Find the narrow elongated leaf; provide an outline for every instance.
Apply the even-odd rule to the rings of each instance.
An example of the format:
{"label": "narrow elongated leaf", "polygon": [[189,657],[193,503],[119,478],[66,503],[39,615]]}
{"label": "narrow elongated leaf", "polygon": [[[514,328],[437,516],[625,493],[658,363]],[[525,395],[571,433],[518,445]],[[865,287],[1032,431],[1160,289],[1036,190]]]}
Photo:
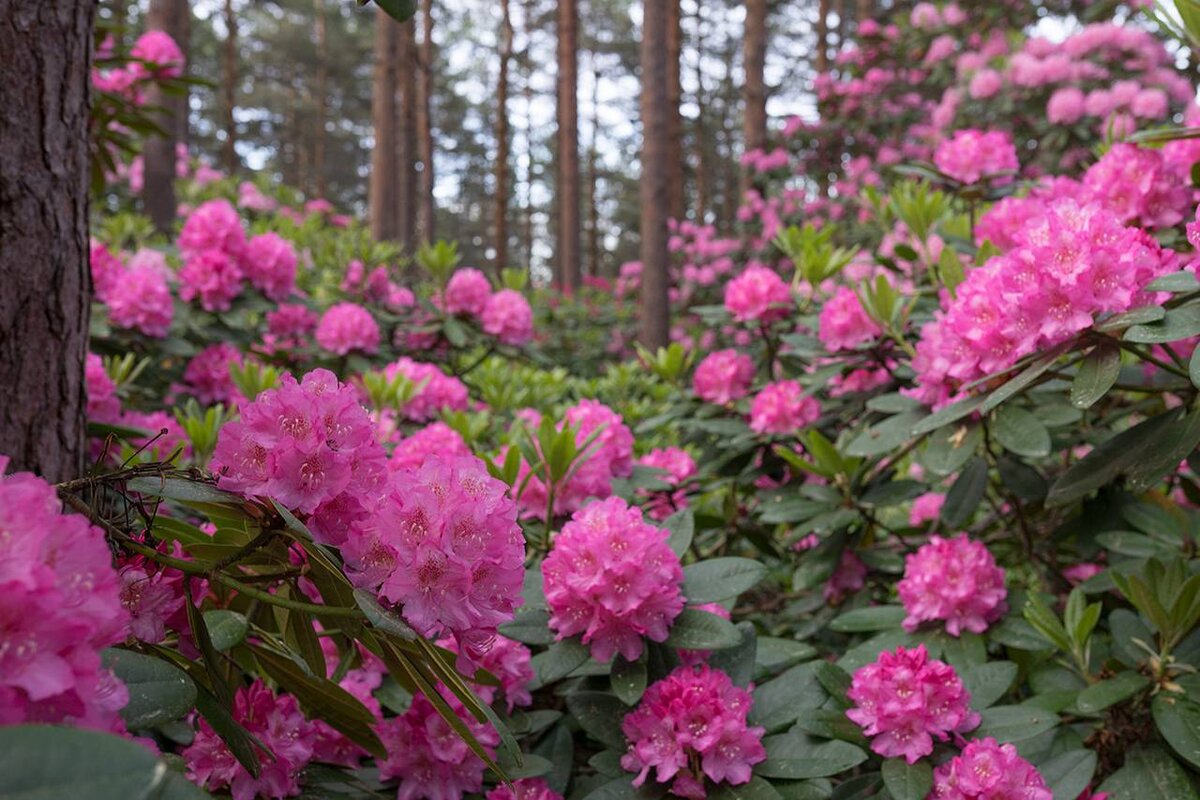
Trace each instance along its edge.
{"label": "narrow elongated leaf", "polygon": [[202,613],[213,648],[218,651],[226,651],[243,641],[248,630],[248,622],[242,614],[224,609],[218,609]]}
{"label": "narrow elongated leaf", "polygon": [[997,407],[1026,388],[1034,384],[1045,372],[1049,370],[1070,347],[1072,343],[1068,341],[1054,347],[1032,362],[1023,371],[1003,385],[986,396],[985,400],[979,410],[986,413]]}
{"label": "narrow elongated leaf", "polygon": [[1171,693],[1160,693],[1152,702],[1152,713],[1159,731],[1170,746],[1179,756],[1195,767],[1200,767],[1200,704],[1179,695]]}
{"label": "narrow elongated leaf", "polygon": [[759,777],[755,776],[747,783],[735,786],[723,783],[717,786],[715,790],[708,794],[709,800],[782,800],[780,793],[768,782]]}
{"label": "narrow elongated leaf", "polygon": [[785,734],[766,738],[762,741],[769,758],[754,768],[755,773],[766,778],[803,779],[824,777],[839,774],[867,760],[867,753],[855,745],[839,740],[819,742],[803,734]]}
{"label": "narrow elongated leaf", "polygon": [[695,522],[693,512],[685,509],[670,516],[662,523],[662,527],[670,532],[668,544],[676,555],[681,557],[686,553],[692,542],[694,535]]}
{"label": "narrow elongated leaf", "polygon": [[766,566],[752,559],[729,557],[705,560],[684,568],[683,594],[691,604],[702,604],[716,602],[736,597],[760,582],[767,572]]}
{"label": "narrow elongated leaf", "polygon": [[986,491],[988,479],[988,464],[982,457],[976,457],[965,467],[948,492],[940,513],[941,520],[952,529],[959,528],[965,524],[978,507]]}
{"label": "narrow elongated leaf", "polygon": [[1006,405],[997,410],[991,429],[996,440],[1007,450],[1017,455],[1029,458],[1040,458],[1049,454],[1051,445],[1050,435],[1046,428],[1036,416],[1014,405]]}
{"label": "narrow elongated leaf", "polygon": [[1162,445],[1158,438],[1178,421],[1181,415],[1178,409],[1148,419],[1100,444],[1063,474],[1051,488],[1045,502],[1050,507],[1066,505],[1108,484],[1139,461],[1149,451]]}
{"label": "narrow elongated leaf", "polygon": [[1126,330],[1123,338],[1127,341],[1138,343],[1158,344],[1176,341],[1200,334],[1200,304],[1190,303],[1166,311],[1165,315],[1161,321],[1154,323],[1135,325]]}
{"label": "narrow elongated leaf", "polygon": [[1045,710],[1029,706],[998,706],[981,711],[981,723],[978,729],[971,734],[976,738],[991,737],[1002,743],[1022,741],[1038,735],[1055,727],[1060,722],[1056,715]]}
{"label": "narrow elongated leaf", "polygon": [[1039,766],[1039,770],[1055,798],[1078,798],[1090,784],[1096,768],[1098,759],[1096,753],[1090,750],[1080,749],[1059,754]]}
{"label": "narrow elongated leaf", "polygon": [[531,661],[537,676],[537,685],[542,686],[557,682],[588,661],[589,649],[572,638],[553,643],[548,650],[535,656]]}
{"label": "narrow elongated leaf", "polygon": [[828,626],[831,630],[839,632],[868,632],[897,629],[907,614],[902,606],[884,605],[855,609],[844,613],[833,619]]}
{"label": "narrow elongated leaf", "polygon": [[1173,758],[1159,746],[1136,746],[1127,754],[1124,766],[1102,783],[1099,790],[1118,800],[1133,798],[1137,800],[1196,800],[1200,798],[1186,772]]}
{"label": "narrow elongated leaf", "polygon": [[741,641],[741,636],[734,625],[729,621],[710,612],[692,608],[685,608],[673,622],[665,643],[669,646],[690,650],[717,650],[738,645]]}
{"label": "narrow elongated leaf", "polygon": [[197,692],[195,685],[183,671],[159,658],[127,650],[111,648],[102,651],[102,664],[120,679],[128,691],[129,701],[120,713],[127,727],[132,730],[147,729],[181,718],[191,710],[196,700]]}
{"label": "narrow elongated leaf", "polygon": [[1121,359],[1119,348],[1111,345],[1100,345],[1090,352],[1081,363],[1071,388],[1070,397],[1071,403],[1078,408],[1089,408],[1109,391],[1119,376]]}
{"label": "narrow elongated leaf", "polygon": [[1080,711],[1087,714],[1097,713],[1111,706],[1128,699],[1149,686],[1149,679],[1135,671],[1129,670],[1090,686],[1080,693],[1076,703]]}

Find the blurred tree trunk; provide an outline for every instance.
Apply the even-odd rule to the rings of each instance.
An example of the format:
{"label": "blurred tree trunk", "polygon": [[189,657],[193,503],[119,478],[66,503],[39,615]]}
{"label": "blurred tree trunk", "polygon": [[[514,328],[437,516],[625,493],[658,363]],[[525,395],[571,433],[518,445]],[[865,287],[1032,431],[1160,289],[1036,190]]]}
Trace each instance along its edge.
{"label": "blurred tree trunk", "polygon": [[817,18],[815,27],[816,49],[815,67],[818,74],[824,74],[828,69],[828,18],[830,11],[831,0],[818,0]]}
{"label": "blurred tree trunk", "polygon": [[558,209],[556,267],[557,287],[570,294],[580,285],[581,270],[580,247],[580,185],[578,139],[577,70],[578,48],[578,13],[577,0],[559,0],[557,7],[557,182],[555,195]]}
{"label": "blurred tree trunk", "polygon": [[418,123],[420,142],[420,159],[422,166],[419,182],[420,208],[419,228],[421,242],[432,243],[436,237],[436,207],[434,193],[434,146],[431,104],[433,88],[432,81],[435,55],[433,41],[433,0],[423,0],[423,35],[419,54],[418,93]]}
{"label": "blurred tree trunk", "polygon": [[668,78],[668,12],[661,0],[646,0],[643,4],[643,26],[641,48],[642,91],[641,96],[642,133],[641,174],[640,178],[642,283],[640,301],[640,342],[652,350],[669,343],[668,270],[668,154],[664,151],[668,141],[669,115]]}
{"label": "blurred tree trunk", "polygon": [[857,20],[859,24],[866,20],[871,19],[875,10],[875,3],[871,0],[857,0]]}
{"label": "blurred tree trunk", "polygon": [[232,176],[237,171],[239,164],[236,148],[237,135],[235,113],[237,104],[238,68],[238,19],[232,0],[224,0],[224,22],[226,29],[226,35],[222,45],[222,71],[221,102],[224,120],[224,140],[222,146],[222,159],[225,171]]}
{"label": "blurred tree trunk", "polygon": [[[525,112],[523,133],[525,142],[524,191],[520,224],[521,251],[523,255],[525,268],[529,269],[533,261],[533,224],[532,189],[535,172],[535,155],[533,143],[533,126],[532,111],[534,97],[532,77],[533,65],[529,53],[525,52],[525,56],[521,61],[525,66],[523,91]],[[523,5],[522,31],[527,52],[531,40],[535,7],[535,0],[527,0]]]}
{"label": "blurred tree trunk", "polygon": [[693,125],[693,135],[696,157],[695,180],[695,218],[698,224],[703,224],[710,209],[710,177],[708,173],[708,159],[709,135],[706,123],[705,114],[709,101],[703,66],[703,56],[706,52],[703,7],[703,3],[697,3],[695,15],[696,30],[695,47],[697,53],[702,55],[696,60],[695,79],[696,86],[695,95],[698,112]]}
{"label": "blurred tree trunk", "polygon": [[685,182],[685,150],[683,146],[683,123],[680,111],[682,98],[681,75],[682,39],[681,0],[665,0],[667,16],[667,135],[666,149],[668,176],[668,211],[671,218],[682,221],[686,215]]}
{"label": "blurred tree trunk", "polygon": [[[144,176],[142,194],[143,207],[157,231],[170,232],[176,216],[176,202],[174,189],[177,142],[186,144],[187,116],[187,99],[165,95],[152,83],[146,94],[146,104],[163,109],[154,119],[166,135],[148,137],[143,148]],[[188,56],[188,40],[190,11],[186,0],[151,0],[147,15],[147,29],[164,31],[177,42],[186,60]]]}
{"label": "blurred tree trunk", "polygon": [[90,280],[88,243],[90,72],[95,0],[0,0],[0,138],[0,279],[5,287],[0,293],[0,453],[10,457],[17,470],[33,470],[54,483],[80,476],[84,465],[86,409],[85,361],[88,345]]}
{"label": "blurred tree trunk", "polygon": [[398,237],[410,254],[416,250],[417,241],[418,193],[416,163],[418,158],[417,89],[418,55],[415,31],[416,27],[415,19],[411,18],[400,25],[398,57],[398,75],[400,92],[398,158]]}
{"label": "blurred tree trunk", "polygon": [[[766,145],[766,92],[764,75],[767,33],[767,0],[746,0],[746,13],[743,43],[743,57],[745,77],[743,88],[743,139],[745,151],[762,150]],[[751,185],[752,171],[745,168],[743,190]]]}
{"label": "blurred tree trunk", "polygon": [[511,20],[509,0],[501,0],[502,23],[498,42],[500,60],[496,96],[497,108],[495,122],[495,135],[497,146],[495,169],[494,240],[495,256],[494,263],[497,276],[508,264],[508,241],[509,177],[510,141],[508,111],[509,81],[509,70],[513,45],[513,29]]}
{"label": "blurred tree trunk", "polygon": [[376,12],[375,49],[372,106],[374,137],[369,185],[369,213],[372,235],[377,240],[395,240],[398,234],[398,161],[399,145],[398,138],[397,79],[400,26],[381,9]]}
{"label": "blurred tree trunk", "polygon": [[326,12],[324,0],[315,0],[315,15],[314,28],[317,63],[316,76],[316,125],[313,161],[313,170],[315,174],[315,194],[323,198],[327,196],[328,186],[326,166],[327,154],[328,80],[328,45]]}
{"label": "blurred tree trunk", "polygon": [[584,206],[587,216],[587,274],[596,277],[601,275],[598,194],[598,130],[600,123],[598,108],[598,88],[600,77],[596,53],[590,55],[592,71],[592,90],[590,100],[590,138],[587,150],[587,180],[585,186]]}

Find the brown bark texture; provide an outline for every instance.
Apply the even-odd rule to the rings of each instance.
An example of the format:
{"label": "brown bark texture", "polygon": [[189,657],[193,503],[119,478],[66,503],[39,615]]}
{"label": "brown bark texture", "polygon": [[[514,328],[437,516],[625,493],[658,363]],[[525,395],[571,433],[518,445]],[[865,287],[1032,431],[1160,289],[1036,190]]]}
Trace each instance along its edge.
{"label": "brown bark texture", "polygon": [[436,238],[436,206],[434,194],[434,146],[431,105],[433,90],[432,78],[435,55],[433,40],[433,0],[423,0],[423,34],[420,49],[420,59],[418,79],[418,122],[420,145],[420,159],[422,166],[419,183],[420,206],[419,223],[420,241],[431,244]]}
{"label": "brown bark texture", "polygon": [[416,163],[418,159],[418,107],[417,88],[418,56],[415,18],[411,18],[400,25],[398,60],[398,75],[400,95],[398,157],[399,173],[397,177],[398,237],[408,251],[413,253],[417,244],[418,193]]}
{"label": "brown bark texture", "polygon": [[380,8],[376,16],[372,110],[374,135],[369,186],[369,214],[372,236],[377,240],[394,240],[397,236],[398,146],[397,73],[398,69],[399,25]]}
{"label": "brown bark texture", "polygon": [[681,7],[680,0],[665,0],[667,15],[667,126],[668,209],[670,217],[681,221],[686,215],[685,180],[685,151],[683,145],[683,122],[680,110],[682,99],[681,73],[682,41]]}
{"label": "brown bark texture", "polygon": [[54,483],[81,475],[85,456],[86,393],[84,371],[88,340],[90,282],[88,260],[90,65],[95,0],[0,0],[0,279],[4,287],[0,292],[0,453],[11,458],[15,469],[35,471]]}
{"label": "brown bark texture", "polygon": [[314,144],[313,169],[315,176],[315,192],[317,196],[324,198],[328,192],[327,169],[327,128],[328,106],[328,45],[326,11],[324,0],[315,0],[315,15],[314,32],[317,61],[316,78],[316,136]]}
{"label": "brown bark texture", "polygon": [[508,230],[510,141],[508,111],[509,81],[509,68],[512,55],[513,35],[509,0],[501,0],[502,19],[499,40],[499,67],[496,98],[495,136],[497,144],[495,167],[494,238],[495,257],[494,262],[496,274],[508,266]]}
{"label": "brown bark texture", "polygon": [[[147,93],[147,105],[162,109],[155,120],[166,135],[148,137],[143,148],[144,179],[142,195],[143,209],[158,231],[170,232],[176,216],[176,201],[174,187],[177,142],[186,144],[187,114],[186,98],[167,96],[152,84]],[[165,31],[176,41],[186,58],[188,54],[188,42],[190,10],[186,0],[151,0],[147,14],[147,29]]]}
{"label": "brown bark texture", "polygon": [[641,55],[642,84],[641,107],[643,137],[640,180],[642,281],[639,312],[639,338],[642,344],[652,350],[667,345],[669,337],[668,270],[668,174],[664,149],[667,141],[668,117],[667,76],[667,12],[664,4],[655,0],[647,0],[644,4]]}
{"label": "brown bark texture", "polygon": [[224,0],[224,20],[226,35],[222,45],[221,67],[222,71],[221,104],[224,132],[224,140],[222,144],[222,161],[226,172],[232,175],[237,171],[239,160],[236,151],[237,134],[235,116],[237,102],[238,70],[238,18],[232,0]]}
{"label": "brown bark texture", "polygon": [[557,49],[558,63],[557,86],[557,173],[556,187],[557,223],[556,274],[558,288],[570,294],[581,285],[580,174],[578,143],[578,13],[577,0],[560,0],[557,7]]}
{"label": "brown bark texture", "polygon": [[744,107],[743,132],[746,151],[764,148],[766,141],[766,92],[764,75],[767,33],[767,0],[747,0],[743,54],[745,76],[743,90]]}

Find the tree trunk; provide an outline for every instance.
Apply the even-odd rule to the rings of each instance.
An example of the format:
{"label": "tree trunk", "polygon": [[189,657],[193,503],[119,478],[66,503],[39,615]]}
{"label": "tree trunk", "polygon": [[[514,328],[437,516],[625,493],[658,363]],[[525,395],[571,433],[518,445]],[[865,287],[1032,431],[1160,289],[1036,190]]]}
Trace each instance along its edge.
{"label": "tree trunk", "polygon": [[226,35],[222,45],[222,67],[221,106],[223,115],[224,139],[222,146],[222,159],[225,171],[232,176],[238,169],[239,161],[236,149],[237,134],[235,116],[237,101],[238,71],[238,18],[232,0],[224,0],[224,19]]}
{"label": "tree trunk", "polygon": [[0,453],[11,457],[14,469],[35,471],[54,483],[81,475],[85,456],[86,389],[84,368],[88,345],[90,283],[88,229],[89,197],[88,138],[89,134],[91,49],[96,0],[0,0],[0,138],[0,279],[5,287],[0,293]]}
{"label": "tree trunk", "polygon": [[668,345],[669,337],[667,204],[668,200],[668,177],[666,145],[669,125],[667,82],[668,65],[667,60],[668,16],[665,4],[656,0],[646,0],[643,4],[643,26],[641,48],[642,93],[641,98],[642,132],[641,174],[640,179],[642,281],[640,303],[640,342],[651,350]]}
{"label": "tree trunk", "polygon": [[818,74],[824,74],[828,69],[828,34],[828,18],[830,11],[831,0],[818,0],[818,10],[815,28],[816,48],[815,68]]}
{"label": "tree trunk", "polygon": [[[521,252],[523,256],[526,269],[533,268],[533,182],[536,171],[533,141],[534,130],[532,112],[534,97],[532,75],[534,67],[528,53],[522,61],[526,66],[523,89],[525,111],[523,133],[526,150],[524,168],[524,191],[520,224]],[[523,5],[522,24],[523,36],[527,50],[531,38],[536,0],[526,0]],[[554,274],[556,281],[558,274],[556,270]],[[519,159],[518,168],[522,167]]]}
{"label": "tree trunk", "polygon": [[666,0],[667,24],[667,139],[666,148],[668,176],[668,209],[671,219],[682,220],[686,215],[685,184],[685,151],[683,145],[683,123],[680,109],[682,98],[681,75],[682,37],[681,9],[680,0]]}
{"label": "tree trunk", "polygon": [[871,0],[857,0],[857,21],[859,25],[864,21],[869,19],[873,16],[875,8],[875,3]]}
{"label": "tree trunk", "polygon": [[763,149],[766,144],[766,92],[764,75],[767,33],[767,0],[747,0],[743,55],[745,75],[743,93],[744,106],[743,127],[744,146],[746,151]]}
{"label": "tree trunk", "polygon": [[598,110],[598,89],[600,75],[595,52],[591,53],[592,78],[592,90],[590,100],[590,139],[587,150],[587,181],[585,185],[584,207],[587,215],[587,224],[586,228],[588,243],[587,274],[597,277],[601,275],[598,195],[598,132],[600,121]]}
{"label": "tree trunk", "polygon": [[[143,148],[144,175],[142,197],[144,211],[150,218],[156,230],[167,233],[171,230],[176,214],[176,201],[174,189],[176,154],[176,148],[181,127],[186,130],[186,98],[183,104],[161,92],[154,83],[146,92],[146,104],[163,109],[155,118],[165,135],[148,137]],[[151,0],[147,14],[147,29],[164,31],[174,39],[186,55],[188,51],[186,37],[182,35],[187,32],[186,17],[191,16],[186,0]]]}
{"label": "tree trunk", "polygon": [[580,198],[580,183],[578,141],[577,74],[578,9],[576,0],[559,0],[557,7],[557,50],[558,62],[557,85],[557,185],[555,194],[558,211],[557,220],[557,265],[558,287],[569,295],[581,284],[580,234],[579,202]]}
{"label": "tree trunk", "polygon": [[396,98],[397,94],[398,54],[400,26],[380,8],[376,16],[372,111],[374,135],[369,186],[369,213],[372,236],[377,240],[393,240],[397,238],[398,150],[398,118]]}
{"label": "tree trunk", "polygon": [[415,251],[417,244],[418,193],[416,163],[418,158],[417,127],[417,74],[418,58],[415,19],[411,18],[400,25],[399,54],[398,58],[400,93],[399,151],[398,162],[400,173],[398,177],[399,192],[398,196],[399,238],[410,253]]}
{"label": "tree trunk", "polygon": [[315,174],[315,194],[324,199],[328,192],[327,169],[326,165],[327,155],[328,79],[328,45],[326,12],[324,0],[315,0],[315,19],[314,26],[316,57],[316,125],[313,161],[313,170]]}
{"label": "tree trunk", "polygon": [[508,230],[510,141],[508,111],[509,81],[509,70],[513,44],[513,29],[511,21],[509,0],[501,0],[502,23],[499,38],[499,70],[496,97],[497,107],[495,123],[495,135],[496,141],[494,227],[495,269],[497,276],[508,264]]}
{"label": "tree trunk", "polygon": [[433,0],[424,0],[423,11],[423,36],[419,53],[418,92],[418,123],[420,143],[420,159],[422,166],[419,183],[420,207],[419,229],[421,242],[432,243],[436,237],[436,207],[434,193],[434,143],[432,127],[432,81],[435,55],[433,40]]}
{"label": "tree trunk", "polygon": [[[698,112],[693,125],[693,135],[696,157],[695,180],[695,219],[698,224],[704,224],[710,209],[710,181],[707,149],[709,145],[709,138],[705,115],[709,100],[703,65],[704,58],[700,57],[696,60],[695,79],[696,87],[695,96]],[[696,26],[695,49],[700,54],[707,53],[704,24],[703,3],[697,3],[695,16]]]}

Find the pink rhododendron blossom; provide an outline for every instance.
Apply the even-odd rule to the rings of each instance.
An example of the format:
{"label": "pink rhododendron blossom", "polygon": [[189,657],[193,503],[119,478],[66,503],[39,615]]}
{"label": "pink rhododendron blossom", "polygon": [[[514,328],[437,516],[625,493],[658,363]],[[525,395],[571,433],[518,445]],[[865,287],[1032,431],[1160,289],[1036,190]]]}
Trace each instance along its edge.
{"label": "pink rhododendron blossom", "polygon": [[169,331],[174,312],[173,299],[164,273],[150,266],[131,267],[120,274],[108,297],[109,319],[117,327],[136,330],[145,335],[154,338],[164,338]]}
{"label": "pink rhododendron blossom", "polygon": [[1145,149],[1127,143],[1116,143],[1083,176],[1083,185],[1093,199],[1098,200],[1110,211],[1127,224],[1139,223],[1150,228],[1173,227],[1183,220],[1190,197],[1188,186],[1166,168],[1163,155],[1159,150]]}
{"label": "pink rhododendron blossom", "polygon": [[[531,705],[532,697],[528,687],[535,677],[531,662],[531,651],[523,644],[498,634],[487,650],[476,661],[478,667],[488,672],[499,680],[500,686],[482,685],[473,685],[477,695],[487,703],[492,703],[500,694],[510,714],[516,708]],[[456,653],[460,651],[456,640],[449,638],[439,641],[438,645]]]}
{"label": "pink rhododendron blossom", "polygon": [[184,598],[181,589],[181,581],[171,581],[165,570],[154,570],[149,573],[143,565],[126,567],[120,571],[121,593],[121,604],[130,615],[130,632],[137,640],[151,644],[159,643],[165,638],[167,619],[183,608]]}
{"label": "pink rhododendron blossom", "polygon": [[106,371],[102,359],[94,353],[88,353],[85,363],[85,384],[87,392],[87,416],[90,421],[106,423],[113,423],[118,421],[121,415],[120,401],[116,394],[116,385]]}
{"label": "pink rhododendron blossom", "polygon": [[790,289],[777,272],[759,264],[752,264],[725,286],[724,305],[734,319],[743,322],[768,322],[784,318],[792,312],[794,304]]}
{"label": "pink rhododendron blossom", "polygon": [[300,774],[313,758],[316,729],[301,713],[296,699],[290,695],[276,695],[258,679],[248,687],[238,689],[234,699],[233,718],[266,747],[274,757],[255,750],[259,760],[259,774],[256,779],[239,762],[222,739],[203,717],[198,717],[198,728],[194,742],[181,752],[187,764],[187,777],[204,788],[214,791],[228,789],[234,800],[253,800],[257,798],[286,798],[300,794]]}
{"label": "pink rhododendron blossom", "polygon": [[393,470],[418,469],[429,456],[436,455],[447,457],[463,457],[471,455],[471,451],[462,436],[444,422],[438,421],[428,425],[397,443],[389,459],[389,468]]}
{"label": "pink rhododendron blossom", "polygon": [[236,262],[242,256],[246,239],[241,220],[233,206],[226,200],[218,199],[205,202],[190,213],[181,230],[177,242],[180,251],[185,257],[202,251],[220,251]]}
{"label": "pink rhododendron blossom", "polygon": [[969,84],[968,91],[971,97],[975,99],[985,99],[995,96],[1003,87],[1003,79],[1000,73],[993,69],[981,69],[973,76]]}
{"label": "pink rhododendron blossom", "polygon": [[786,380],[767,384],[755,397],[751,406],[749,426],[754,432],[762,434],[792,434],[802,428],[812,424],[819,418],[821,411],[820,403],[814,398],[804,392],[799,383],[793,380]]}
{"label": "pink rhododendron blossom", "polygon": [[1076,87],[1071,86],[1058,89],[1052,94],[1047,104],[1046,113],[1048,122],[1056,124],[1071,124],[1079,120],[1085,114],[1085,98],[1083,92]]}
{"label": "pink rhododendron blossom", "polygon": [[138,76],[151,75],[157,78],[176,78],[182,75],[185,60],[181,50],[173,38],[162,30],[148,30],[137,39],[130,51],[130,56],[139,61],[130,65]]}
{"label": "pink rhododendron blossom", "polygon": [[[679,487],[697,474],[697,465],[692,457],[687,451],[674,447],[654,449],[638,460],[639,465],[665,471],[665,475],[657,476],[664,482],[674,487]],[[676,511],[686,508],[688,504],[686,489],[676,488],[670,491],[652,491],[640,489],[638,495],[648,498],[644,506],[645,514],[654,520],[664,520]]]}
{"label": "pink rhododendron blossom", "polygon": [[407,357],[402,357],[385,368],[384,373],[390,379],[401,374],[417,387],[415,393],[402,409],[403,415],[410,420],[421,422],[436,418],[445,411],[459,411],[468,409],[468,388],[457,378],[447,375],[437,365],[415,361]]}
{"label": "pink rhododendron blossom", "polygon": [[970,129],[956,131],[953,137],[940,143],[934,155],[934,163],[940,171],[963,183],[975,183],[985,178],[1004,176],[1006,180],[1012,180],[1008,174],[1019,169],[1016,151],[1010,135],[1002,131],[981,131]]}
{"label": "pink rhododendron blossom", "polygon": [[228,311],[233,301],[243,290],[244,274],[238,260],[222,250],[214,249],[204,249],[189,254],[179,274],[180,288],[180,297],[188,302],[198,298],[201,305],[206,311]]}
{"label": "pink rhododendron blossom", "polygon": [[862,589],[868,572],[867,567],[852,549],[846,548],[842,553],[838,566],[823,588],[823,598],[829,603],[836,605],[842,602],[845,597]]}
{"label": "pink rhododendron blossom", "polygon": [[502,289],[489,297],[480,315],[481,325],[485,333],[498,339],[501,343],[513,345],[522,345],[533,339],[533,325],[532,310],[524,295],[514,289]]}
{"label": "pink rhododendron blossom", "polygon": [[465,314],[479,317],[484,311],[492,294],[490,282],[481,271],[473,268],[464,268],[458,270],[452,275],[447,283],[442,299],[443,309],[450,314]]}
{"label": "pink rhododendron blossom", "polygon": [[493,789],[486,794],[486,800],[563,800],[562,795],[555,792],[540,778],[527,778],[517,780],[512,783],[512,787],[502,784]]}
{"label": "pink rhododendron blossom", "polygon": [[705,666],[693,667],[684,666],[648,687],[637,708],[625,716],[621,729],[630,742],[629,750],[621,759],[622,768],[637,773],[633,786],[642,786],[653,771],[653,781],[662,784],[671,783],[670,792],[677,796],[702,800],[711,793],[705,783],[739,785],[750,782],[752,767],[766,759],[766,752],[761,742],[765,729],[748,725],[747,718],[753,703],[750,692],[734,685],[726,673]]}
{"label": "pink rhododendron blossom", "polygon": [[894,652],[883,651],[875,662],[855,671],[847,696],[856,706],[845,713],[871,738],[871,749],[886,758],[904,757],[910,765],[933,752],[934,740],[947,741],[951,734],[969,731],[978,725],[979,717],[969,706],[970,696],[954,669],[942,661],[929,658],[923,644],[909,650],[899,646]]}
{"label": "pink rhododendron blossom", "polygon": [[236,398],[237,391],[229,367],[242,364],[242,354],[230,343],[222,343],[207,347],[191,359],[183,374],[183,389],[203,404],[230,403]]}
{"label": "pink rhododendron blossom", "polygon": [[89,259],[90,271],[95,295],[97,299],[107,302],[111,293],[119,283],[124,268],[119,258],[104,244],[94,240],[90,244]]}
{"label": "pink rhododendron blossom", "polygon": [[934,770],[934,784],[930,797],[939,800],[1053,800],[1053,795],[1041,775],[1032,764],[1020,757],[1015,746],[1011,744],[999,745],[992,737],[969,742],[961,753]]}
{"label": "pink rhododendron blossom", "polygon": [[679,558],[667,545],[668,532],[644,521],[641,510],[630,507],[618,497],[590,504],[574,514],[554,540],[551,551],[542,564],[546,598],[551,612],[550,625],[559,639],[580,635],[596,660],[606,662],[618,651],[627,660],[637,660],[644,648],[643,637],[660,642],[666,639],[671,623],[683,609],[684,601],[680,588],[683,576]]}
{"label": "pink rhododendron blossom", "polygon": [[1001,618],[1007,609],[1004,571],[998,567],[992,555],[982,543],[970,540],[965,533],[949,540],[934,534],[929,542],[907,557],[904,576],[896,588],[907,614],[903,624],[906,630],[914,631],[923,623],[932,621],[943,622],[948,633],[957,637],[964,630],[982,634],[990,624]]}
{"label": "pink rhododendron blossom", "polygon": [[725,404],[744,397],[748,392],[755,373],[754,364],[750,357],[732,348],[714,352],[705,357],[696,368],[693,380],[693,389],[700,399],[710,403]]}
{"label": "pink rhododendron blossom", "polygon": [[918,497],[913,501],[909,515],[909,525],[916,527],[935,520],[939,517],[941,509],[945,501],[945,495],[937,492],[929,492]]}
{"label": "pink rhododendron blossom", "polygon": [[287,299],[295,290],[297,255],[291,243],[275,232],[267,232],[252,237],[246,245],[242,262],[246,278],[258,289],[270,299],[280,301]]}
{"label": "pink rhododendron blossom", "polygon": [[64,514],[54,486],[29,473],[5,474],[9,459],[0,455],[0,725],[31,723],[68,724],[110,731],[124,731],[117,712],[129,701],[125,687],[101,666],[100,650],[125,640],[130,617],[120,601],[121,588],[103,532],[78,514]]}
{"label": "pink rhododendron blossom", "polygon": [[340,302],[327,309],[321,318],[314,335],[319,345],[324,349],[335,354],[343,356],[355,351],[371,354],[378,350],[381,336],[378,324],[370,313],[360,305],[350,302]]}
{"label": "pink rhododendron blossom", "polygon": [[818,337],[828,350],[832,352],[851,349],[875,340],[883,333],[882,329],[865,311],[858,296],[853,290],[846,287],[839,287],[832,297],[824,304],[820,313]]}

